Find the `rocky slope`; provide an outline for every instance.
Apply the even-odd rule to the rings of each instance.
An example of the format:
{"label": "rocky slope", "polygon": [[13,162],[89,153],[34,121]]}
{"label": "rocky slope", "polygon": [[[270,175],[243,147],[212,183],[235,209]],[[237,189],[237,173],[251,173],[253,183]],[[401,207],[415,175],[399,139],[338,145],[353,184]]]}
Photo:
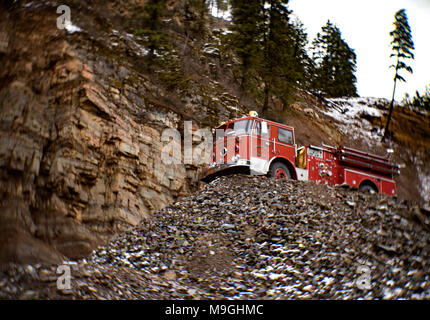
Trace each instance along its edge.
{"label": "rocky slope", "polygon": [[[222,177],[206,185],[199,191],[172,204],[154,215],[154,222],[142,224],[118,236],[111,242],[99,248],[87,259],[69,263],[72,278],[70,289],[57,289],[56,266],[38,264],[31,266],[10,265],[0,275],[0,298],[45,299],[238,299],[396,299],[430,299],[430,212],[411,203],[384,196],[372,195],[346,189],[323,186],[308,182],[287,181],[238,175],[231,177]],[[313,197],[314,193],[320,194],[318,200]]]}

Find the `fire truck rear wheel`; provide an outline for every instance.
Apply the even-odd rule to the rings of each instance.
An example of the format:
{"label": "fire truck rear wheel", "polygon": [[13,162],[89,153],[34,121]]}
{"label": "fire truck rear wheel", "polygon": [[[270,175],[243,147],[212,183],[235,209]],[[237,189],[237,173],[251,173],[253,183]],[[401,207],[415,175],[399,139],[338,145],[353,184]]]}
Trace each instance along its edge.
{"label": "fire truck rear wheel", "polygon": [[286,165],[280,162],[275,162],[271,167],[270,172],[270,176],[273,177],[283,179],[291,179],[291,174],[289,170]]}

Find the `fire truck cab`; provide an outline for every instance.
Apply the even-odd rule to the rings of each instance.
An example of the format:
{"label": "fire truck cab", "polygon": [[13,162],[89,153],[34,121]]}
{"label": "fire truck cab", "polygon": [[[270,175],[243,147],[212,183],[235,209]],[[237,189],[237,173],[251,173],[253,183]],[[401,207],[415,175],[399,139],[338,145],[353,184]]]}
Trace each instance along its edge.
{"label": "fire truck cab", "polygon": [[294,132],[294,128],[271,121],[259,118],[255,115],[240,118],[221,124],[216,130],[212,165],[207,174],[208,175],[216,175],[216,173],[221,173],[247,171],[255,175],[264,175],[268,174],[281,178],[288,178],[297,179],[295,164],[296,149]]}
{"label": "fire truck cab", "polygon": [[335,147],[324,145],[320,147],[309,145],[297,148],[295,141],[294,128],[289,126],[260,118],[253,111],[250,115],[223,123],[215,130],[215,139],[212,163],[203,180],[207,181],[218,175],[241,172],[250,173],[254,175],[267,175],[278,178],[311,181],[323,184],[336,185],[346,184],[354,188],[396,196],[396,187],[392,176],[398,172],[398,167],[391,163],[388,158],[341,146]]}

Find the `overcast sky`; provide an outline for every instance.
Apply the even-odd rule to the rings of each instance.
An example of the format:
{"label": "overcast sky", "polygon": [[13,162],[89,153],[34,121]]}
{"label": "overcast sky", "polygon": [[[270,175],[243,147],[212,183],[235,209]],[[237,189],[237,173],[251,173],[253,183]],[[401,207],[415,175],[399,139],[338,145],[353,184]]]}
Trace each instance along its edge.
{"label": "overcast sky", "polygon": [[393,30],[394,13],[401,8],[405,8],[412,31],[413,40],[415,45],[415,60],[409,63],[413,69],[413,74],[405,74],[406,83],[399,83],[396,90],[396,100],[401,101],[407,91],[412,97],[417,89],[423,94],[426,85],[430,85],[430,0],[362,0],[358,1],[344,0],[290,0],[289,6],[303,23],[308,34],[310,43],[329,19],[339,27],[343,37],[350,47],[354,49],[357,56],[357,88],[360,96],[381,97],[391,99],[393,84],[394,70],[388,67],[394,62],[390,59],[391,49],[389,32]]}

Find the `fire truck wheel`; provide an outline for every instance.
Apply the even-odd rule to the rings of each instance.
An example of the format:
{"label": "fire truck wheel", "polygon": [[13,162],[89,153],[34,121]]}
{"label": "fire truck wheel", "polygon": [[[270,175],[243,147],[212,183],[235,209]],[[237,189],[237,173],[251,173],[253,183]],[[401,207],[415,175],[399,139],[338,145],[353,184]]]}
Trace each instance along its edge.
{"label": "fire truck wheel", "polygon": [[280,162],[277,162],[273,164],[270,170],[270,176],[273,177],[281,179],[291,179],[291,175],[289,170],[287,167],[287,166]]}
{"label": "fire truck wheel", "polygon": [[376,191],[371,185],[364,184],[366,185],[361,185],[359,189],[360,191],[365,192],[369,192],[371,194],[377,193],[377,189]]}

